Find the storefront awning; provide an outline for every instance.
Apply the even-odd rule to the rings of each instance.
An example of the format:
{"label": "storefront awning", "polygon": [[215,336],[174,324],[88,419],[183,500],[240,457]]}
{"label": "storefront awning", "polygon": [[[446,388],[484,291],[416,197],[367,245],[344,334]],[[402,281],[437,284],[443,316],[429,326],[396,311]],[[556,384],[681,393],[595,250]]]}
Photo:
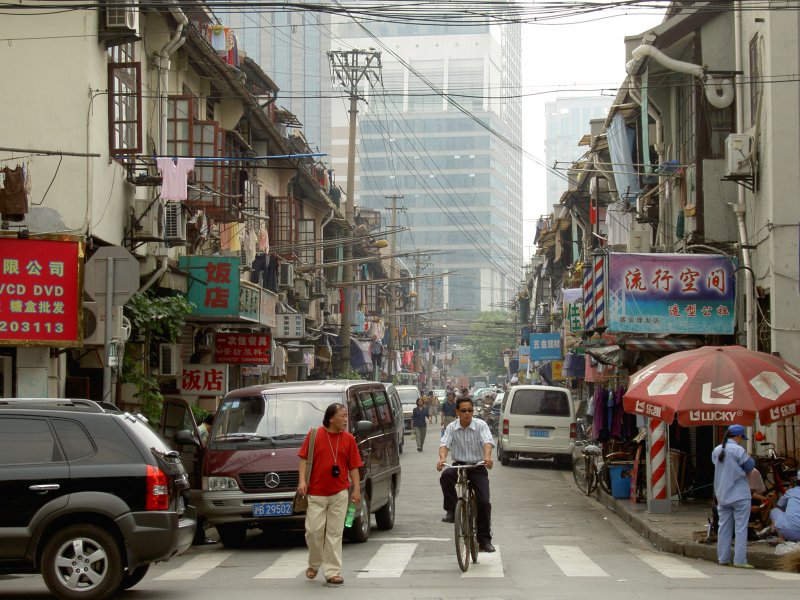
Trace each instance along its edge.
{"label": "storefront awning", "polygon": [[628,338],[619,342],[619,345],[627,350],[638,350],[652,352],[671,352],[687,350],[701,347],[703,344],[702,340],[695,338]]}

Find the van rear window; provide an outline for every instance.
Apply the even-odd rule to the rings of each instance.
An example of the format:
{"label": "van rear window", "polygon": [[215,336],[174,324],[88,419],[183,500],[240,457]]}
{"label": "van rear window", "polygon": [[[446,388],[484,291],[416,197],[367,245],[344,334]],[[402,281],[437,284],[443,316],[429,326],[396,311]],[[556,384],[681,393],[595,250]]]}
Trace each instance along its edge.
{"label": "van rear window", "polygon": [[567,395],[562,392],[546,390],[519,390],[514,394],[509,414],[518,415],[542,416],[559,417],[570,417],[570,409]]}

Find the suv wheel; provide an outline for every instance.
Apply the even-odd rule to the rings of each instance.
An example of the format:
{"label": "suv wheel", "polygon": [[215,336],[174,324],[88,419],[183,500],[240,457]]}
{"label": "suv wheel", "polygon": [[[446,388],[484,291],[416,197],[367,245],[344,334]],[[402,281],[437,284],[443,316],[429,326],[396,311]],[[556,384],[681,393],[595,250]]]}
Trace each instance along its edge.
{"label": "suv wheel", "polygon": [[244,544],[246,537],[247,529],[243,526],[232,524],[221,524],[216,526],[216,528],[223,546],[230,549],[234,549],[241,548]]}
{"label": "suv wheel", "polygon": [[55,596],[71,600],[98,600],[109,597],[118,589],[123,577],[123,562],[119,546],[113,536],[106,530],[92,524],[78,524],[69,526],[55,533],[46,543],[42,559],[42,572],[46,585]]}
{"label": "suv wheel", "polygon": [[118,588],[118,591],[126,590],[138,584],[145,576],[149,570],[151,564],[144,564],[130,571],[126,571]]}
{"label": "suv wheel", "polygon": [[371,531],[371,516],[368,496],[365,494],[358,506],[359,510],[352,526],[346,530],[348,539],[353,542],[362,543],[367,542]]}
{"label": "suv wheel", "polygon": [[497,457],[500,462],[502,466],[510,466],[510,459],[508,455],[502,450],[502,446],[499,441],[496,450]]}
{"label": "suv wheel", "polygon": [[384,506],[375,513],[377,528],[383,530],[389,530],[393,528],[395,519],[395,497],[394,486],[390,485],[387,502]]}

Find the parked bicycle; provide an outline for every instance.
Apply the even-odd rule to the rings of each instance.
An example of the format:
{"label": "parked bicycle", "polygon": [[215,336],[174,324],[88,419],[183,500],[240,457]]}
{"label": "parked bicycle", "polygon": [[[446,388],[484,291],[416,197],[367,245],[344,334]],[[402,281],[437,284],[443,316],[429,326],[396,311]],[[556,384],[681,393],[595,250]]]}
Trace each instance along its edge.
{"label": "parked bicycle", "polygon": [[462,572],[466,572],[469,568],[470,558],[473,563],[477,563],[478,555],[477,524],[477,499],[475,493],[470,484],[465,470],[485,465],[484,460],[475,464],[457,465],[445,463],[444,467],[457,469],[457,477],[455,485],[456,493],[458,498],[454,513],[454,533],[457,561]]}

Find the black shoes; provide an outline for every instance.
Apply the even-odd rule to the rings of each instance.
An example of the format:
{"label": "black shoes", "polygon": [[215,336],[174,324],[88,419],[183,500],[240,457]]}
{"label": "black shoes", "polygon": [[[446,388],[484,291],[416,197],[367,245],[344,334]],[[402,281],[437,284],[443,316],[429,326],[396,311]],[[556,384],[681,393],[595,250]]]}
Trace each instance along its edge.
{"label": "black shoes", "polygon": [[496,550],[494,546],[493,546],[491,542],[484,542],[479,544],[479,551],[481,552],[492,553]]}
{"label": "black shoes", "polygon": [[445,515],[441,520],[442,522],[449,523],[454,523],[454,512],[452,511],[447,511]]}

